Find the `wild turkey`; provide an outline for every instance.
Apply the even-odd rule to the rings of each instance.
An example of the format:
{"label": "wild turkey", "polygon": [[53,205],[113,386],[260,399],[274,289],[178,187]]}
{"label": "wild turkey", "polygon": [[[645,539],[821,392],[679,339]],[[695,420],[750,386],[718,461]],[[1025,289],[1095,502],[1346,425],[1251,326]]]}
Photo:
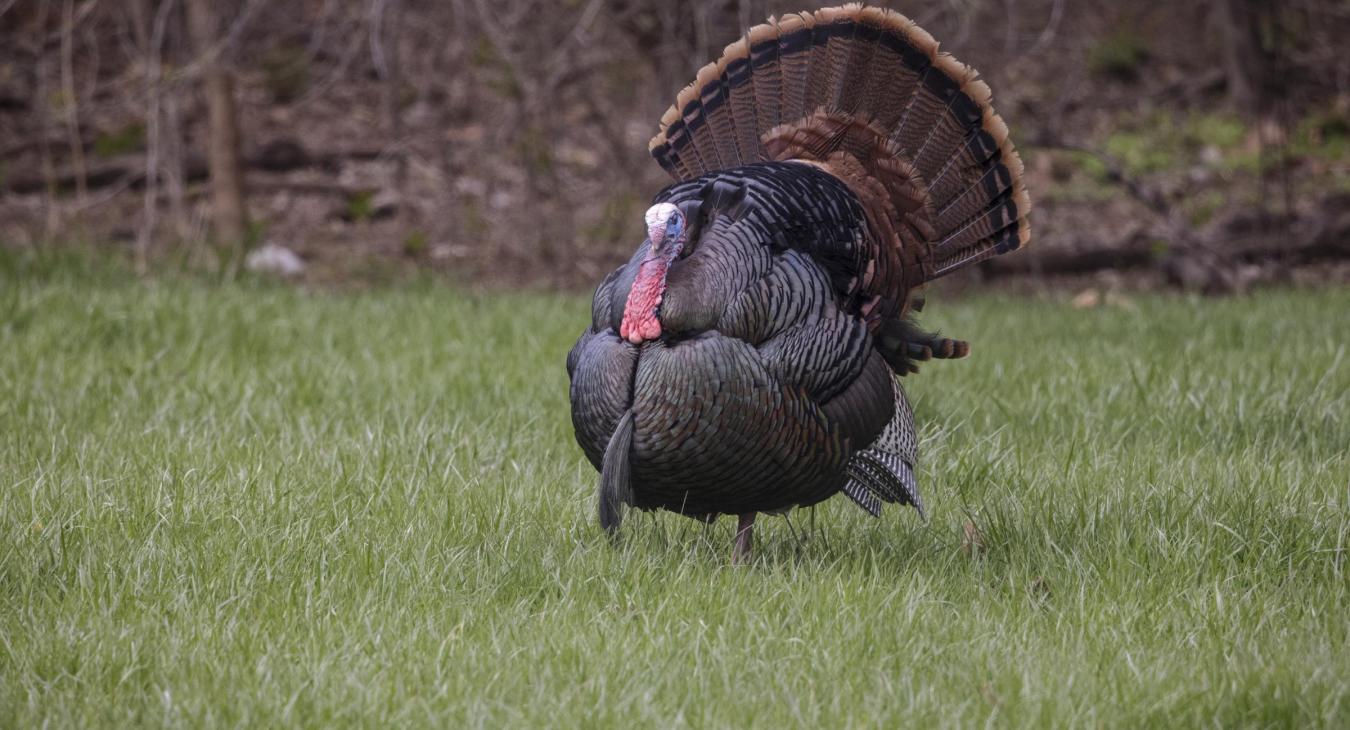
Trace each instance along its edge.
{"label": "wild turkey", "polygon": [[650,144],[651,154],[678,181],[658,194],[645,217],[647,237],[627,263],[606,276],[594,293],[591,322],[567,357],[575,438],[600,474],[599,519],[612,534],[626,506],[665,509],[707,521],[726,513],[740,516],[733,560],[747,557],[755,514],[815,504],[841,491],[874,516],[887,501],[923,507],[915,480],[916,440],[911,409],[896,377],[917,371],[916,361],[966,356],[966,343],[922,332],[909,319],[922,305],[919,286],[955,270],[1026,245],[1029,233],[1021,164],[984,83],[913,22],[893,11],[851,5],[784,17],[753,28],[680,92]]}

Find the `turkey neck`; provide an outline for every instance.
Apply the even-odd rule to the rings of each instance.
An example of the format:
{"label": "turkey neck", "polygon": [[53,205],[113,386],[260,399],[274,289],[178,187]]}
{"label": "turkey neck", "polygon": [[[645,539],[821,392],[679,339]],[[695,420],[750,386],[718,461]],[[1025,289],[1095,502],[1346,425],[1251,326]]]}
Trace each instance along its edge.
{"label": "turkey neck", "polygon": [[649,254],[641,263],[629,293],[620,330],[620,336],[634,344],[660,337],[661,325],[657,315],[665,290],[670,261],[678,250],[675,246],[669,246],[665,251]]}

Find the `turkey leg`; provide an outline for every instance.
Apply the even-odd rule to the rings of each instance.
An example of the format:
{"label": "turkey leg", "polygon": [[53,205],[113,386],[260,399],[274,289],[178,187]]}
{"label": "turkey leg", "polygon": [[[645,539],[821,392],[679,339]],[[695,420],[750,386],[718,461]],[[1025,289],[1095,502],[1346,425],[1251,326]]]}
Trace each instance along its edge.
{"label": "turkey leg", "polygon": [[739,516],[737,531],[735,539],[732,561],[733,565],[740,565],[748,560],[751,552],[753,533],[753,526],[756,515],[754,511]]}

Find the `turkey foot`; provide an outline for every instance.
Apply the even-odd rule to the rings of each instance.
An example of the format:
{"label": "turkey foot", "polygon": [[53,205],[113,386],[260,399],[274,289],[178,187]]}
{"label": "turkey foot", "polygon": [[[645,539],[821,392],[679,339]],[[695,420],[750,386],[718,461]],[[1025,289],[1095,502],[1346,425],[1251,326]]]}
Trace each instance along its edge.
{"label": "turkey foot", "polygon": [[732,559],[732,565],[740,565],[748,561],[751,552],[753,533],[753,526],[756,515],[755,511],[740,515],[736,534]]}

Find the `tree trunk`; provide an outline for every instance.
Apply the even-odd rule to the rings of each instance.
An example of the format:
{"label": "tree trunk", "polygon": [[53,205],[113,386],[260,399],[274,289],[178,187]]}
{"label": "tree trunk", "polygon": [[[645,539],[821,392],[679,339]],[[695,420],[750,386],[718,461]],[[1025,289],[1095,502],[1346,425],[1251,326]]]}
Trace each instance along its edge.
{"label": "tree trunk", "polygon": [[402,146],[401,100],[403,80],[403,71],[400,58],[400,27],[402,19],[402,5],[400,0],[384,0],[375,6],[383,15],[377,19],[375,45],[379,50],[383,80],[382,113],[390,143],[399,147],[394,156],[394,187],[401,205],[407,173],[407,156]]}
{"label": "tree trunk", "polygon": [[63,6],[61,34],[61,70],[63,105],[65,110],[69,149],[76,178],[76,195],[78,203],[83,204],[87,195],[86,168],[79,119],[79,97],[76,85],[73,59],[74,53],[75,9],[74,0],[66,0]]}
{"label": "tree trunk", "polygon": [[[47,81],[47,56],[43,44],[38,44],[36,51],[36,96],[33,106],[38,129],[45,130],[38,140],[42,167],[42,184],[46,191],[44,206],[46,215],[43,241],[47,242],[54,238],[61,225],[61,216],[57,194],[56,176],[50,140],[45,131],[49,127],[48,111],[50,94]],[[37,13],[33,32],[35,37],[44,38],[47,34],[49,4],[41,3]]]}
{"label": "tree trunk", "polygon": [[1235,109],[1244,115],[1253,116],[1259,114],[1269,72],[1269,56],[1262,45],[1260,24],[1263,11],[1261,3],[1250,0],[1216,0],[1215,9],[1221,32],[1224,73],[1230,101]]}
{"label": "tree trunk", "polygon": [[247,233],[247,213],[245,207],[238,124],[230,72],[218,61],[218,50],[214,48],[217,34],[217,20],[211,0],[187,0],[185,5],[194,48],[204,66],[204,88],[209,112],[209,142],[208,157],[212,190],[214,235],[218,244],[233,247],[242,247]]}

